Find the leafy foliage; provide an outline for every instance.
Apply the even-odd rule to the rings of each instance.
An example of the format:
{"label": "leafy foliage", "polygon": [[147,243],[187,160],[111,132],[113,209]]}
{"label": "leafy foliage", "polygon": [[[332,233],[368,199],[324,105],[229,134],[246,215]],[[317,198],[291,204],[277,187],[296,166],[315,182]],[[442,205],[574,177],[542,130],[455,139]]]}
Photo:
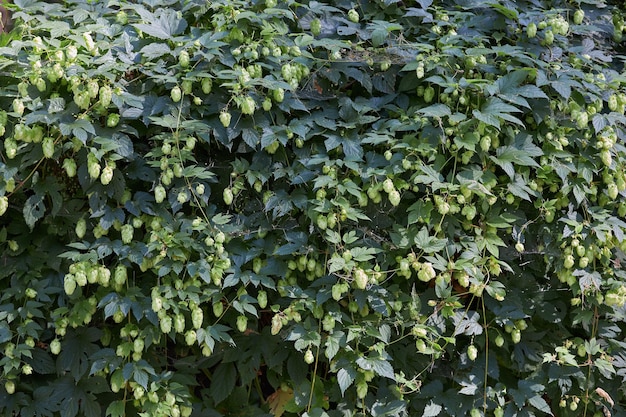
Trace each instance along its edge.
{"label": "leafy foliage", "polygon": [[626,344],[622,341],[626,317],[625,231],[626,197],[626,95],[622,38],[625,10],[613,2],[420,0],[416,2],[218,1],[69,2],[63,4],[18,0],[11,6],[17,27],[0,39],[0,134],[3,138],[0,168],[0,280],[1,414],[27,416],[357,416],[458,416],[621,415],[626,407]]}

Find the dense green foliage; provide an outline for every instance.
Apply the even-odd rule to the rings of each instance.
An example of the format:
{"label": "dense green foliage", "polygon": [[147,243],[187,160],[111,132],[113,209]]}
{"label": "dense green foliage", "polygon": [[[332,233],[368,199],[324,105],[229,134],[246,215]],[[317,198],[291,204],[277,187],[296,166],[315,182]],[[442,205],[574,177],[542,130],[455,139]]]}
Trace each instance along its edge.
{"label": "dense green foliage", "polygon": [[17,27],[0,38],[0,233],[0,414],[6,416],[384,416],[617,416],[626,414],[626,272],[626,221],[626,77],[621,43],[626,11],[603,1],[362,1],[218,0],[70,1],[60,4],[21,0],[12,5]]}

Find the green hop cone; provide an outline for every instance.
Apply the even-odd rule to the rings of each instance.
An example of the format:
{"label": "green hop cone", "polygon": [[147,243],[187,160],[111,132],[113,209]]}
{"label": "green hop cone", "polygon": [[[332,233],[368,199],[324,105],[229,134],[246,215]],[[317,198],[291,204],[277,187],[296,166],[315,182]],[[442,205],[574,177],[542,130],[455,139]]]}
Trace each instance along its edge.
{"label": "green hop cone", "polygon": [[553,31],[548,29],[548,30],[545,31],[544,36],[544,41],[546,45],[552,45],[552,44],[554,41],[554,35]]}
{"label": "green hop cone", "polygon": [[156,203],[162,203],[165,199],[166,195],[166,191],[164,187],[161,185],[157,185],[154,190],[155,199]]}
{"label": "green hop cone", "polygon": [[16,389],[15,382],[11,380],[7,380],[9,381],[6,381],[4,386],[7,393],[7,394],[11,395],[14,394]]}
{"label": "green hop cone", "polygon": [[197,339],[197,335],[195,330],[191,329],[192,330],[188,330],[185,334],[185,343],[189,346],[190,346],[196,343]]}
{"label": "green hop cone", "polygon": [[203,313],[202,309],[198,308],[192,310],[191,316],[192,320],[192,325],[195,329],[199,329],[202,327],[203,321]]}
{"label": "green hop cone", "polygon": [[190,62],[190,58],[189,54],[186,50],[182,50],[179,54],[178,58],[178,62],[181,67],[185,68],[189,67]]}
{"label": "green hop cone", "polygon": [[64,279],[64,290],[67,295],[70,296],[73,294],[77,286],[77,284],[75,280],[73,275],[67,274]]}
{"label": "green hop cone", "polygon": [[152,310],[156,313],[157,313],[162,310],[163,306],[163,301],[162,297],[158,296],[154,296],[152,299],[151,306]]}
{"label": "green hop cone", "polygon": [[104,266],[100,266],[97,269],[98,276],[97,274],[98,283],[103,286],[108,286],[110,281],[111,276],[111,272],[108,268]]}
{"label": "green hop cone", "polygon": [[98,82],[95,80],[89,80],[87,84],[87,91],[90,97],[90,98],[94,99],[99,96],[98,95],[100,87],[99,86]]}
{"label": "green hop cone", "polygon": [[619,191],[617,185],[614,183],[609,183],[607,186],[607,194],[611,200],[616,200],[616,199],[618,196]]}
{"label": "green hop cone", "polygon": [[123,373],[121,369],[117,369],[111,376],[110,380],[111,390],[115,393],[119,392],[124,385],[125,384],[125,380],[123,376]]}
{"label": "green hop cone", "polygon": [[362,380],[357,383],[356,387],[357,397],[360,399],[364,399],[367,395],[368,389],[368,385],[366,381]]}
{"label": "green hop cone", "polygon": [[311,349],[307,349],[306,353],[305,351],[304,359],[305,363],[310,364],[312,364],[315,360],[314,355]]}
{"label": "green hop cone", "polygon": [[38,78],[35,83],[36,87],[39,92],[43,92],[46,90],[47,86],[45,80],[42,78]]}
{"label": "green hop cone", "polygon": [[[86,285],[87,285],[88,279],[87,274],[83,271],[77,271],[74,276],[77,285],[82,287]],[[95,283],[97,279],[97,272],[95,275],[91,274],[90,273],[90,277],[95,276],[96,278],[91,279],[91,283]]]}
{"label": "green hop cone", "polygon": [[513,343],[517,344],[518,343],[521,341],[521,332],[519,329],[515,329],[511,332],[511,336]]}
{"label": "green hop cone", "polygon": [[8,138],[9,139],[5,139],[4,144],[5,151],[8,159],[14,159],[17,154],[18,146],[15,140]]}
{"label": "green hop cone", "polygon": [[25,110],[25,107],[22,100],[17,98],[13,100],[13,104],[12,102],[14,112],[18,114],[20,116],[22,116]]}
{"label": "green hop cone", "polygon": [[356,23],[358,23],[360,19],[359,13],[354,9],[350,9],[348,12],[348,18],[351,22]]}
{"label": "green hop cone", "polygon": [[96,157],[93,153],[88,154],[87,162],[87,166],[89,175],[91,179],[95,179],[99,178],[101,171],[101,166],[98,161]]}
{"label": "green hop cone", "polygon": [[63,168],[65,171],[67,176],[71,178],[75,176],[77,171],[77,165],[75,160],[71,158],[66,158],[63,162]]}
{"label": "green hop cone", "polygon": [[270,98],[268,97],[266,97],[262,103],[262,106],[263,110],[267,112],[271,110],[272,106],[272,102]]}
{"label": "green hop cone", "polygon": [[393,181],[389,178],[388,178],[383,181],[383,190],[388,194],[392,192],[395,188]]}
{"label": "green hop cone", "polygon": [[354,281],[357,288],[363,290],[367,288],[367,286],[369,279],[366,273],[363,269],[359,268],[357,268],[354,273]]}
{"label": "green hop cone", "polygon": [[84,218],[80,218],[77,222],[76,226],[75,227],[75,232],[78,238],[81,239],[85,236],[87,227],[87,223],[85,219]]}
{"label": "green hop cone", "polygon": [[611,166],[612,162],[612,156],[610,150],[606,149],[603,149],[600,153],[600,158],[604,165],[608,167]]}
{"label": "green hop cone", "polygon": [[339,283],[335,284],[331,287],[331,292],[332,298],[336,301],[340,301],[343,296],[343,287]]}
{"label": "green hop cone", "polygon": [[50,348],[50,350],[53,355],[57,355],[60,353],[61,349],[61,345],[60,341],[56,338],[52,340],[49,346]]}
{"label": "green hop cone", "polygon": [[399,205],[401,201],[401,197],[399,191],[395,190],[394,190],[388,195],[389,201],[394,207]]}
{"label": "green hop cone", "polygon": [[585,16],[585,12],[581,9],[579,9],[574,13],[573,20],[574,24],[581,25]]}
{"label": "green hop cone", "polygon": [[435,94],[435,92],[434,87],[430,86],[429,86],[425,88],[424,92],[424,96],[423,96],[426,103],[429,103],[433,101]]}
{"label": "green hop cone", "polygon": [[186,323],[184,315],[180,313],[179,313],[174,316],[173,325],[174,329],[176,333],[183,333],[185,329]]}
{"label": "green hop cone", "polygon": [[283,88],[278,88],[272,91],[274,101],[278,103],[282,103],[284,99],[285,91]]}
{"label": "green hop cone", "polygon": [[144,346],[145,348],[145,343],[143,339],[142,338],[138,338],[133,341],[133,351],[138,353],[143,352]]}
{"label": "green hop cone", "polygon": [[329,226],[328,225],[327,217],[322,214],[321,214],[317,217],[316,222],[317,226],[322,230],[327,230],[325,229]]}
{"label": "green hop cone", "polygon": [[576,117],[576,122],[579,129],[583,129],[588,125],[589,119],[589,115],[590,114],[585,111],[583,111],[579,113],[577,119]]}
{"label": "green hop cone", "polygon": [[54,145],[54,139],[50,137],[47,137],[43,139],[42,144],[42,150],[44,157],[49,159],[53,157],[55,148]]}
{"label": "green hop cone", "polygon": [[117,12],[116,17],[116,22],[120,24],[121,25],[126,25],[128,22],[128,17],[126,12],[122,10],[121,10]]}
{"label": "green hop cone", "polygon": [[172,328],[172,318],[168,316],[166,316],[160,319],[160,328],[163,333],[167,334],[171,332]]}
{"label": "green hop cone", "polygon": [[78,54],[78,50],[76,46],[74,45],[68,45],[66,49],[66,50],[65,54],[68,62],[72,62],[77,58]]}
{"label": "green hop cone", "polygon": [[229,187],[228,187],[224,189],[223,194],[223,199],[225,204],[227,205],[231,205],[233,201],[233,192],[231,188]]}
{"label": "green hop cone", "polygon": [[0,216],[1,216],[6,213],[7,210],[9,205],[7,196],[4,196],[0,197]]}
{"label": "green hop cone", "polygon": [[207,78],[203,78],[201,82],[201,88],[204,94],[210,94],[212,90],[212,87],[213,83],[211,78],[205,77]]}
{"label": "green hop cone", "polygon": [[256,104],[255,100],[251,97],[249,96],[245,96],[240,102],[240,109],[242,113],[243,114],[248,115],[253,115],[256,109]]}
{"label": "green hop cone", "polygon": [[239,331],[243,333],[244,332],[248,329],[247,328],[248,318],[244,315],[239,315],[236,320],[236,326]]}
{"label": "green hop cone", "polygon": [[174,103],[178,103],[182,98],[182,91],[180,87],[178,86],[174,86],[176,87],[173,87],[170,93],[170,96],[172,100]]}
{"label": "green hop cone", "polygon": [[480,142],[480,147],[483,152],[487,152],[490,150],[492,142],[492,140],[490,136],[484,135],[486,136],[481,137]]}
{"label": "green hop cone", "polygon": [[103,86],[99,89],[99,101],[100,105],[104,108],[107,108],[110,104],[112,100],[112,90],[110,86],[107,85]]}
{"label": "green hop cone", "polygon": [[100,176],[100,180],[102,184],[102,185],[106,185],[110,184],[114,174],[114,172],[113,168],[109,165],[107,165],[102,171]]}
{"label": "green hop cone", "polygon": [[108,115],[106,122],[107,127],[112,128],[116,127],[119,123],[120,119],[120,115],[116,113],[112,113]]}
{"label": "green hop cone", "polygon": [[120,264],[118,265],[117,265],[114,271],[113,279],[115,284],[119,286],[124,285],[127,281],[127,270],[125,266],[121,264]]}
{"label": "green hop cone", "polygon": [[124,224],[121,228],[121,238],[123,243],[125,244],[129,244],[133,239],[134,231],[134,227],[130,224]]}
{"label": "green hop cone", "polygon": [[231,120],[231,115],[228,111],[224,110],[222,112],[221,110],[219,117],[220,121],[225,128],[230,126]]}
{"label": "green hop cone", "polygon": [[189,95],[192,93],[193,87],[193,82],[190,80],[183,80],[181,84],[181,86],[182,90],[185,95]]}
{"label": "green hop cone", "polygon": [[320,34],[322,29],[322,27],[321,20],[318,18],[311,20],[310,27],[311,33],[316,36]]}
{"label": "green hop cone", "polygon": [[215,317],[219,317],[223,314],[224,308],[224,306],[222,302],[218,300],[212,304],[212,307],[213,313]]}
{"label": "green hop cone", "polygon": [[266,308],[268,303],[268,299],[266,291],[262,290],[260,290],[257,295],[257,301],[259,305],[260,308],[262,309]]}
{"label": "green hop cone", "polygon": [[425,75],[425,69],[424,65],[419,65],[416,69],[416,75],[418,79],[422,79]]}
{"label": "green hop cone", "polygon": [[478,354],[478,350],[475,345],[471,344],[467,349],[467,353],[468,357],[471,361],[475,361],[477,358]]}

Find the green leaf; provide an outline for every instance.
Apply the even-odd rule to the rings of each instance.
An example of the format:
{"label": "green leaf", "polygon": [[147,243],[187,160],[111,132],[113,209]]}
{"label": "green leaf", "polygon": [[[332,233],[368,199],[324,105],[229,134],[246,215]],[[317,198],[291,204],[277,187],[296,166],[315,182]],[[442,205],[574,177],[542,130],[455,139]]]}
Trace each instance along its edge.
{"label": "green leaf", "polygon": [[94,143],[100,144],[100,150],[103,152],[108,152],[115,151],[120,157],[125,158],[132,158],[134,153],[133,144],[131,140],[127,135],[119,133],[115,133],[110,137],[98,137],[94,138]]}
{"label": "green leaf", "polygon": [[479,321],[480,317],[477,312],[456,312],[454,315],[454,321],[455,325],[454,336],[462,334],[467,335],[479,335],[483,333],[483,328]]}
{"label": "green leaf", "polygon": [[576,82],[569,80],[565,78],[560,79],[549,84],[551,87],[566,100],[570,98],[573,88],[579,88],[580,84]]}
{"label": "green leaf", "polygon": [[367,370],[372,370],[378,375],[386,377],[390,379],[395,380],[395,376],[393,368],[390,363],[386,360],[379,357],[362,357],[356,360],[356,364],[362,369]]}
{"label": "green leaf", "polygon": [[432,117],[441,118],[445,116],[450,116],[451,112],[450,108],[444,104],[435,104],[418,110],[418,113],[420,113],[427,117]]}
{"label": "green leaf", "polygon": [[152,43],[143,47],[140,51],[142,56],[149,60],[158,58],[164,55],[172,54],[172,52],[168,44],[162,43]]}
{"label": "green leaf", "polygon": [[364,262],[373,259],[376,254],[381,252],[381,249],[377,248],[369,247],[355,247],[350,249],[354,261],[360,262]]}
{"label": "green leaf", "polygon": [[337,372],[337,381],[341,391],[342,396],[345,395],[345,391],[351,386],[355,379],[356,375],[356,371],[352,368],[347,369],[343,368]]}
{"label": "green leaf", "polygon": [[517,113],[521,111],[518,108],[509,104],[504,103],[500,98],[490,98],[481,108],[480,110],[473,110],[472,114],[479,120],[487,124],[495,127],[499,129],[501,125],[502,121],[508,121],[519,125],[524,126],[521,120],[516,117],[511,115],[510,113]]}
{"label": "green leaf", "polygon": [[531,196],[536,198],[539,194],[528,186],[528,182],[519,175],[515,175],[515,182],[510,182],[507,186],[508,191],[515,196],[516,196],[528,201],[531,201]]}
{"label": "green leaf", "polygon": [[424,417],[434,417],[439,415],[443,408],[441,405],[435,403],[431,400],[426,406],[422,414],[423,416]]}
{"label": "green leaf", "polygon": [[419,200],[410,206],[407,210],[408,211],[407,226],[414,224],[422,220],[425,224],[430,222],[430,215],[434,207],[433,203],[430,201],[424,202],[423,200]]}
{"label": "green leaf", "polygon": [[0,343],[4,343],[10,340],[11,340],[12,336],[11,332],[9,329],[8,325],[4,323],[0,323]]}
{"label": "green leaf", "polygon": [[106,410],[106,416],[111,417],[123,417],[126,415],[125,406],[125,402],[121,400],[117,400],[119,401],[114,401],[110,403]]}
{"label": "green leaf", "polygon": [[611,362],[604,359],[595,359],[593,362],[593,366],[598,369],[598,370],[604,377],[608,379],[612,379],[616,373],[616,369]]}
{"label": "green leaf", "polygon": [[490,158],[497,164],[513,179],[515,175],[515,165],[539,167],[539,165],[534,158],[542,156],[543,152],[540,148],[532,143],[532,138],[528,135],[524,136],[519,136],[514,145],[501,147],[496,150],[496,156],[490,156]]}
{"label": "green leaf", "polygon": [[423,227],[417,234],[414,239],[414,242],[417,248],[422,250],[426,253],[435,253],[441,251],[445,247],[447,243],[447,239],[440,239],[434,236],[430,236],[427,228]]}
{"label": "green leaf", "polygon": [[535,395],[528,399],[528,403],[540,411],[549,415],[553,416],[555,414],[553,414],[549,405],[545,400],[544,398],[538,395]]}
{"label": "green leaf", "polygon": [[344,270],[347,268],[347,264],[344,258],[343,258],[339,256],[333,256],[328,262],[328,272],[330,273],[334,273],[338,271]]}
{"label": "green leaf", "polygon": [[79,402],[77,398],[68,397],[61,403],[60,416],[63,417],[74,417],[78,415],[79,409]]}
{"label": "green leaf", "polygon": [[422,183],[427,185],[432,184],[439,184],[443,182],[443,177],[439,171],[435,170],[432,166],[426,165],[421,165],[417,172],[421,171],[423,173],[415,176],[412,180],[416,183]]}
{"label": "green leaf", "polygon": [[344,332],[336,331],[329,335],[328,335],[327,339],[325,343],[326,348],[324,353],[326,357],[330,360],[334,358],[341,348],[341,347],[346,345],[346,337]]}
{"label": "green leaf", "polygon": [[44,20],[41,24],[40,29],[49,30],[52,37],[55,38],[67,36],[70,31],[70,26],[67,22]]}
{"label": "green leaf", "polygon": [[[518,20],[518,14],[517,10],[509,8],[499,3],[489,3],[489,5],[495,9],[504,16],[508,19],[510,19],[516,21]],[[511,3],[514,4],[516,3]]]}
{"label": "green leaf", "polygon": [[44,216],[45,212],[45,208],[44,199],[43,195],[37,194],[32,196],[27,199],[24,205],[23,212],[24,219],[29,228],[32,230],[37,222],[39,220]]}
{"label": "green leaf", "polygon": [[233,216],[229,214],[219,213],[212,217],[211,221],[216,225],[223,225],[227,224],[231,222]]}
{"label": "green leaf", "polygon": [[[49,353],[43,350],[39,349],[35,349],[33,352],[32,358],[29,362],[32,366],[34,371],[38,374],[51,374],[55,372],[55,364]],[[1,328],[0,331],[1,334]]]}
{"label": "green leaf", "polygon": [[211,378],[213,382],[210,386],[209,391],[214,403],[219,404],[229,396],[235,386],[237,376],[237,372],[234,363],[231,362],[227,363],[220,363],[212,374]]}
{"label": "green leaf", "polygon": [[158,15],[154,15],[142,8],[138,8],[137,11],[147,23],[138,23],[133,25],[134,27],[151,36],[164,40],[168,40],[184,31],[187,27],[187,23],[185,19],[178,17],[178,13],[174,10],[170,9],[161,9],[161,11]]}

